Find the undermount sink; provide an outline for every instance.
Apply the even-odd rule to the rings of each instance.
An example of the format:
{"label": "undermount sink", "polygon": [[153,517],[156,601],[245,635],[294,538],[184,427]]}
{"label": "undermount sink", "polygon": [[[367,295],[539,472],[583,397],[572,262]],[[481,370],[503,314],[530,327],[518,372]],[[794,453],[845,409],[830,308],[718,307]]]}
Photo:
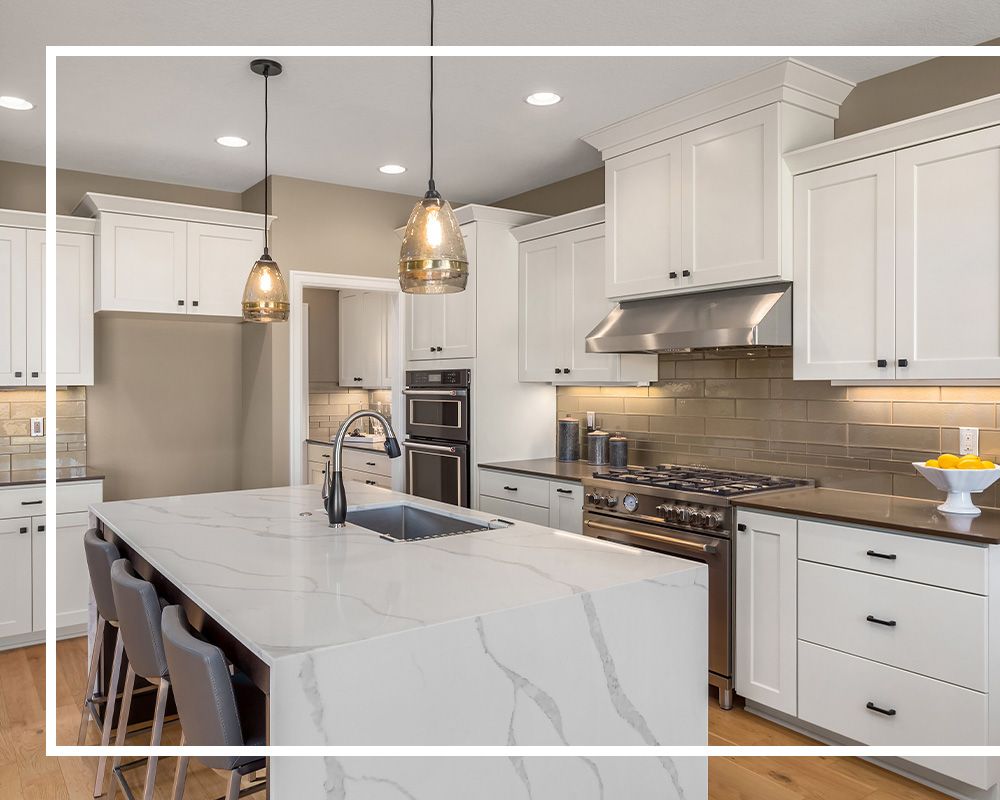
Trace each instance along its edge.
{"label": "undermount sink", "polygon": [[389,506],[361,509],[347,512],[346,521],[379,534],[384,538],[393,541],[410,541],[489,530],[493,527],[490,523],[479,520],[463,519],[449,516],[410,505],[400,504]]}

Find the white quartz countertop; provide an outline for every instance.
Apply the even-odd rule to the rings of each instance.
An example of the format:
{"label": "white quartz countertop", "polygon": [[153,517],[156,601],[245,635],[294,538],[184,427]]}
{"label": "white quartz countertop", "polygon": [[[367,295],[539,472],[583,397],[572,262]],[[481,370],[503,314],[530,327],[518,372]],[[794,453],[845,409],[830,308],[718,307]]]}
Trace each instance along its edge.
{"label": "white quartz countertop", "polygon": [[[390,542],[361,527],[329,528],[317,486],[302,486],[100,503],[92,506],[93,513],[218,622],[267,663],[307,653],[633,583],[686,584],[708,580],[695,574],[706,569],[700,564],[521,522],[507,528],[411,542]],[[494,519],[492,514],[442,504],[355,482],[346,482],[350,510],[404,502],[456,516],[481,520]]]}

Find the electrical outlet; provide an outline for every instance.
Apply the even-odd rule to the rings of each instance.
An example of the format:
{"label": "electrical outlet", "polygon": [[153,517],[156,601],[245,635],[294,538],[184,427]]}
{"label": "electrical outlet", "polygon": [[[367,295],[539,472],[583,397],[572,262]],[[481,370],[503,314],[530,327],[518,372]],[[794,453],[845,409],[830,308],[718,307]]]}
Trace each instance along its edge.
{"label": "electrical outlet", "polygon": [[44,417],[32,417],[30,420],[30,437],[40,437],[44,436]]}
{"label": "electrical outlet", "polygon": [[978,455],[979,451],[979,429],[971,427],[959,427],[959,455],[972,454]]}

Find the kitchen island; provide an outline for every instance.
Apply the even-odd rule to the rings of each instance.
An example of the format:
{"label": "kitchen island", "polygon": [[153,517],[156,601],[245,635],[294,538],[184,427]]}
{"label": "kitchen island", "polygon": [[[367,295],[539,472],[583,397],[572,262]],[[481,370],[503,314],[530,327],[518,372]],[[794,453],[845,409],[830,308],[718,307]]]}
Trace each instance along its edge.
{"label": "kitchen island", "polygon": [[[168,600],[184,604],[193,623],[219,644],[268,696],[268,742],[273,745],[701,745],[707,742],[707,570],[703,565],[521,522],[502,528],[407,542],[391,542],[362,527],[329,528],[316,487],[303,486],[96,504],[92,509],[98,523]],[[486,797],[480,785],[496,787],[496,798],[512,796],[512,787],[562,786],[566,792],[545,797],[706,797],[705,759],[502,759],[483,762],[483,774],[452,759],[427,761],[420,770],[400,759],[373,761],[330,758],[271,760],[270,797],[365,797],[372,782],[413,780],[413,796]],[[496,517],[349,481],[346,488],[351,510],[404,503],[481,524]]]}

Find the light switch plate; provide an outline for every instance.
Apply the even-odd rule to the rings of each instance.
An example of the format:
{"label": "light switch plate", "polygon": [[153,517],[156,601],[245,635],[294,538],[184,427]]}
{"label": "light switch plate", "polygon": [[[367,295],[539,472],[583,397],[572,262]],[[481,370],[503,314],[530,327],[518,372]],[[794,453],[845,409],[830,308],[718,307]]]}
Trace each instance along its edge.
{"label": "light switch plate", "polygon": [[979,455],[979,429],[971,427],[959,427],[959,455],[972,454]]}
{"label": "light switch plate", "polygon": [[30,437],[40,437],[44,436],[44,417],[32,417],[30,420]]}

